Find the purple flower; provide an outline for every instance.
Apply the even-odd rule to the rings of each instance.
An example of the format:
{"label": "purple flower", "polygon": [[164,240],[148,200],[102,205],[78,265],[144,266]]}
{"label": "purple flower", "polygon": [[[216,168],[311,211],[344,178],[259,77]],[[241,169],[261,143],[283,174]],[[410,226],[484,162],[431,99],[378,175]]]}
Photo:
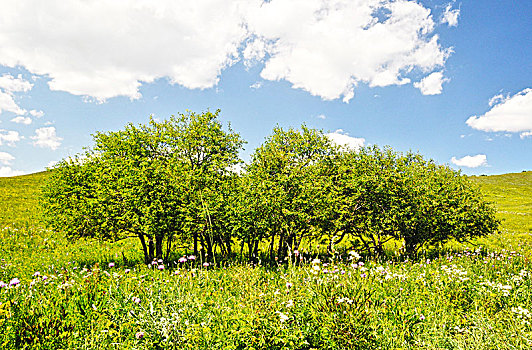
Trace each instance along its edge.
{"label": "purple flower", "polygon": [[133,297],[132,300],[133,302],[137,303],[137,304],[141,302],[141,299],[137,297]]}
{"label": "purple flower", "polygon": [[0,288],[8,287],[7,286],[7,284],[2,281],[0,281]]}
{"label": "purple flower", "polygon": [[15,286],[19,284],[20,284],[20,280],[18,278],[14,278],[10,281],[9,286]]}
{"label": "purple flower", "polygon": [[367,277],[366,273],[362,273],[361,276],[362,278],[366,278]]}
{"label": "purple flower", "polygon": [[159,265],[158,268],[160,270],[164,270],[164,265]]}
{"label": "purple flower", "polygon": [[189,255],[191,256],[188,256],[188,260],[195,260],[196,258],[197,257],[193,255]]}
{"label": "purple flower", "polygon": [[163,260],[162,259],[158,259],[158,263],[161,264],[163,263]]}
{"label": "purple flower", "polygon": [[135,336],[137,339],[140,339],[144,337],[144,332],[142,331],[140,331],[136,333]]}
{"label": "purple flower", "polygon": [[33,276],[33,277],[37,277],[40,276],[40,271],[39,273],[38,271],[34,273]]}
{"label": "purple flower", "polygon": [[130,272],[132,270],[128,269],[124,269],[126,270],[124,271],[126,274]]}
{"label": "purple flower", "polygon": [[210,264],[208,262],[204,262],[203,265],[204,267],[208,267]]}
{"label": "purple flower", "polygon": [[425,316],[423,314],[418,318],[422,321],[424,321],[425,320]]}
{"label": "purple flower", "polygon": [[44,275],[43,277],[42,275],[42,279],[43,281],[47,279],[48,279],[48,277]]}
{"label": "purple flower", "polygon": [[108,267],[111,268],[115,267],[115,263],[114,262],[110,262],[112,263],[109,263]]}
{"label": "purple flower", "polygon": [[187,262],[187,258],[185,257],[181,257],[178,261],[179,263],[183,263]]}

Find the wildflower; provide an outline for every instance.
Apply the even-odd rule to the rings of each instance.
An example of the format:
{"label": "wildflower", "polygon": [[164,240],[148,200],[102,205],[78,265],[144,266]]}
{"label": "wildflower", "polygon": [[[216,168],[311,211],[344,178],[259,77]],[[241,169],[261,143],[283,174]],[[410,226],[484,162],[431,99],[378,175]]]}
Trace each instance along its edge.
{"label": "wildflower", "polygon": [[366,273],[362,273],[361,276],[362,278],[366,278],[367,277]]}
{"label": "wildflower", "polygon": [[43,276],[42,277],[43,282],[44,281],[48,279],[49,278],[45,275]]}
{"label": "wildflower", "polygon": [[158,263],[161,264],[163,263],[163,260],[162,259],[158,259]]}
{"label": "wildflower", "polygon": [[293,300],[288,300],[286,304],[287,309],[288,308],[293,307],[294,303],[293,304]]}
{"label": "wildflower", "polygon": [[9,286],[15,286],[19,284],[20,284],[20,280],[18,278],[14,278],[10,281]]}
{"label": "wildflower", "polygon": [[176,275],[180,274],[179,273],[179,271],[177,270],[173,273]]}
{"label": "wildflower", "polygon": [[135,336],[137,339],[142,339],[144,336],[144,332],[142,331],[140,331],[136,333]]}
{"label": "wildflower", "polygon": [[287,315],[281,312],[277,311],[277,314],[278,312],[280,318],[280,322],[284,322],[288,320],[290,318]]}
{"label": "wildflower", "polygon": [[425,320],[425,317],[422,313],[419,318],[422,322],[423,321]]}
{"label": "wildflower", "polygon": [[210,264],[208,262],[204,262],[203,265],[203,267],[208,267]]}
{"label": "wildflower", "polygon": [[108,267],[111,268],[115,267],[115,263],[114,262],[110,262],[112,263],[109,263]]}
{"label": "wildflower", "polygon": [[294,285],[292,283],[288,282],[287,281],[286,286],[288,288],[290,288]]}
{"label": "wildflower", "polygon": [[316,258],[314,259],[313,259],[311,263],[315,265],[319,264],[321,263],[320,259]]}
{"label": "wildflower", "polygon": [[300,251],[296,250],[295,249],[294,254],[296,257],[299,256],[299,252]]}
{"label": "wildflower", "polygon": [[158,268],[160,270],[164,270],[164,265],[159,265]]}
{"label": "wildflower", "polygon": [[521,320],[523,324],[530,324],[530,322],[532,319],[532,315],[528,309],[523,308],[520,306],[516,307],[518,308],[512,307],[511,309],[517,316]]}
{"label": "wildflower", "polygon": [[7,284],[2,281],[0,281],[0,288],[8,287],[7,286]]}
{"label": "wildflower", "polygon": [[138,297],[132,297],[132,301],[138,304],[139,303],[141,302],[141,299]]}
{"label": "wildflower", "polygon": [[193,255],[189,255],[191,256],[188,256],[188,260],[195,260],[196,258],[197,257]]}
{"label": "wildflower", "polygon": [[349,254],[351,259],[359,260],[362,257],[355,251],[350,251]]}
{"label": "wildflower", "polygon": [[128,269],[125,269],[124,273],[126,273],[126,274],[130,272],[132,270]]}
{"label": "wildflower", "polygon": [[187,258],[185,257],[181,257],[178,261],[179,263],[183,263],[187,262]]}
{"label": "wildflower", "polygon": [[40,276],[40,271],[39,273],[38,271],[34,273],[33,276],[33,277],[37,277]]}

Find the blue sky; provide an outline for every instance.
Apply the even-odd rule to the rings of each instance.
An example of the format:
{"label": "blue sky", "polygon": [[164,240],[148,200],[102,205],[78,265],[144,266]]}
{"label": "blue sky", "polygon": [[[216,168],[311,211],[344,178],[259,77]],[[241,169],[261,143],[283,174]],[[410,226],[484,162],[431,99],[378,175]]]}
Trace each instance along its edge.
{"label": "blue sky", "polygon": [[484,2],[380,0],[272,0],[267,2],[246,0],[159,1],[133,0],[114,2],[100,0],[0,1],[0,176],[11,176],[41,171],[58,160],[75,154],[92,145],[92,132],[122,129],[126,123],[145,123],[151,114],[161,119],[185,110],[200,111],[221,109],[222,121],[227,122],[248,141],[243,156],[246,160],[276,125],[298,127],[302,124],[324,130],[336,142],[356,147],[363,145],[389,145],[400,151],[412,150],[468,174],[498,174],[532,169],[532,1],[488,1]]}

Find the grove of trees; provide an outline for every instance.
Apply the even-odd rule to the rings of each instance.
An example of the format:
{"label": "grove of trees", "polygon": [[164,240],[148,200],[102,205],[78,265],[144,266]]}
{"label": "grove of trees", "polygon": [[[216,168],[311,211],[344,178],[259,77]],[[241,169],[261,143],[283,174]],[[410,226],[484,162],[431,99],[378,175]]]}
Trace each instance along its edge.
{"label": "grove of trees", "polygon": [[251,260],[257,259],[260,253],[281,259],[302,247],[326,247],[330,252],[338,245],[376,255],[384,254],[385,243],[392,240],[399,243],[405,255],[413,256],[423,247],[441,244],[452,239],[462,241],[496,232],[499,225],[494,208],[484,200],[479,190],[464,176],[446,166],[438,165],[416,153],[399,154],[390,148],[366,147],[356,150],[335,146],[321,131],[304,127],[287,130],[277,127],[254,152],[249,163],[243,166],[239,156],[244,144],[239,134],[221,124],[218,111],[214,112],[179,114],[161,122],[151,119],[148,125],[128,125],[121,131],[94,134],[94,147],[86,150],[84,154],[64,160],[54,166],[42,193],[43,217],[48,226],[71,237],[90,237],[112,241],[134,236],[139,238],[146,264],[155,259],[167,259],[175,246],[193,247],[194,254],[209,262],[218,253],[226,256],[245,255]]}

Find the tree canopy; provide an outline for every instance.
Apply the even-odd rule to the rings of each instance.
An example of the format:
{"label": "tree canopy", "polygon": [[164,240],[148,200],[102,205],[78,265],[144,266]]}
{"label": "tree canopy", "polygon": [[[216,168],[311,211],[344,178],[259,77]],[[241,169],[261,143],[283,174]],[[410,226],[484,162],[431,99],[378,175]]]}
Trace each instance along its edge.
{"label": "tree canopy", "polygon": [[147,125],[128,124],[123,130],[94,134],[94,146],[81,155],[64,160],[55,166],[49,181],[44,185],[42,200],[45,220],[50,227],[73,237],[91,237],[115,241],[132,235],[139,238],[146,264],[155,259],[166,259],[176,244],[192,246],[193,252],[208,261],[218,252],[228,256],[234,255],[234,246],[239,244],[242,255],[244,246],[250,259],[257,259],[261,251],[281,260],[302,246],[311,247],[325,244],[330,252],[339,245],[378,255],[384,254],[385,242],[393,241],[400,244],[404,253],[411,256],[416,254],[421,247],[440,244],[452,239],[465,240],[497,231],[499,223],[495,218],[495,209],[484,201],[479,189],[460,173],[414,153],[399,154],[390,148],[364,147],[356,150],[334,146],[323,132],[303,126],[299,129],[275,127],[271,135],[251,154],[251,161],[238,173],[232,169],[241,162],[239,155],[244,143],[239,134],[219,123],[219,111],[198,114],[189,112],[158,122],[152,118]]}

